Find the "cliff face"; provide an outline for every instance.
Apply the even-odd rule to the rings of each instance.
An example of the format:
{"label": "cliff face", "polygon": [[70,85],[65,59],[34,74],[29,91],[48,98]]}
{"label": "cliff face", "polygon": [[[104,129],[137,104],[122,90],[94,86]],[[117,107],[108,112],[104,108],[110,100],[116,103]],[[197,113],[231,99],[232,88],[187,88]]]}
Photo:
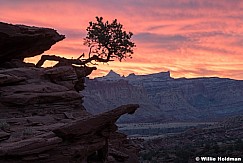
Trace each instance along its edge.
{"label": "cliff face", "polygon": [[[0,70],[1,80],[1,97],[0,101],[2,113],[0,114],[8,114],[5,116],[12,117],[16,117],[47,114],[52,113],[61,113],[64,111],[81,111],[85,109],[82,106],[82,98],[77,91],[75,91],[73,84],[78,79],[74,70],[71,66],[66,66],[64,67],[60,67],[48,69],[31,67],[25,67],[8,69],[4,69]],[[13,113],[8,111],[12,110]],[[62,76],[64,78],[58,78]]]}
{"label": "cliff face", "polygon": [[[137,116],[131,115],[132,116],[121,117],[118,121],[124,122],[125,121],[133,122],[138,121],[142,121],[146,120],[147,121],[151,120],[156,121],[156,119],[154,118],[158,118],[158,115],[155,117],[156,114],[160,114],[160,110],[154,106],[153,102],[149,99],[147,91],[141,86],[135,86],[129,83],[125,80],[111,81],[86,80],[85,83],[87,87],[81,93],[84,97],[84,104],[88,111],[94,114],[98,114],[102,112],[110,110],[115,107],[129,103],[139,103],[141,109],[137,110],[135,114]],[[164,117],[159,117],[160,120]]]}
{"label": "cliff face", "polygon": [[127,113],[132,114],[138,107],[138,105],[124,105],[108,112],[103,113],[94,116],[86,111],[82,104],[82,96],[76,91],[84,89],[84,82],[83,78],[91,72],[88,67],[77,67],[70,65],[60,66],[49,68],[37,68],[32,64],[27,64],[23,62],[23,58],[37,55],[48,49],[58,41],[62,40],[64,36],[60,35],[53,29],[30,27],[19,25],[15,26],[10,24],[0,23],[0,58],[1,58],[0,71],[0,162],[9,163],[37,162],[105,162],[115,162],[119,161],[124,162],[137,162],[137,153],[138,148],[134,146],[126,139],[126,135],[118,133],[115,123],[120,116]]}
{"label": "cliff face", "polygon": [[212,78],[178,79],[174,79],[170,77],[169,72],[161,73],[147,75],[136,75],[132,74],[127,77],[120,77],[112,78],[105,77],[92,80],[87,80],[87,87],[84,92],[85,96],[89,96],[89,98],[84,98],[84,106],[89,106],[88,108],[92,112],[97,112],[94,105],[90,106],[91,100],[95,100],[97,104],[102,106],[106,106],[102,108],[110,109],[115,106],[118,106],[123,103],[130,102],[130,103],[135,102],[140,104],[141,108],[136,112],[134,117],[123,117],[120,121],[127,122],[132,122],[171,121],[205,121],[212,120],[212,121],[220,119],[224,117],[237,115],[243,113],[243,81],[231,80],[232,79]]}

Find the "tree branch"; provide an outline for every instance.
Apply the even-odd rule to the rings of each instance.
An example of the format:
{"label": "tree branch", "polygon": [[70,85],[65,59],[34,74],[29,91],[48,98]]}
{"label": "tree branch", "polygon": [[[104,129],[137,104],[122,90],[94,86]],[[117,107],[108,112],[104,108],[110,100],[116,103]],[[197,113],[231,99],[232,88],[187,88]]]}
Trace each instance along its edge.
{"label": "tree branch", "polygon": [[107,57],[106,59],[98,57],[97,55],[93,55],[93,56],[87,59],[79,60],[81,59],[68,59],[66,58],[53,55],[42,55],[41,59],[40,59],[36,65],[36,67],[41,67],[44,63],[46,60],[55,61],[59,61],[57,62],[61,63],[59,62],[71,65],[73,64],[80,65],[84,65],[91,62],[91,61],[102,62],[106,62],[113,61],[115,60],[110,60],[110,57]]}
{"label": "tree branch", "polygon": [[78,60],[83,57],[84,57],[84,53],[78,57],[77,60]]}
{"label": "tree branch", "polygon": [[92,48],[95,46],[90,46],[88,57],[89,55],[89,59],[92,51]]}

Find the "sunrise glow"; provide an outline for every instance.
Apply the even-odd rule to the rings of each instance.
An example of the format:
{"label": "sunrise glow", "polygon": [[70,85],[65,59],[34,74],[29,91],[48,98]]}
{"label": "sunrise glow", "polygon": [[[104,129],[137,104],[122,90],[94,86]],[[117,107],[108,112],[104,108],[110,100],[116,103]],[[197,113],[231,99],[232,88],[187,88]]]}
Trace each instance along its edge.
{"label": "sunrise glow", "polygon": [[[4,0],[0,0],[0,13],[1,17],[0,21],[15,24],[26,24],[26,25],[47,27],[56,29],[61,34],[65,34],[67,38],[53,46],[50,50],[45,52],[45,54],[52,54],[70,58],[78,58],[83,52],[87,54],[88,50],[83,44],[83,41],[89,21],[95,21],[95,16],[101,16],[110,21],[116,18],[123,25],[125,30],[133,32],[135,36],[131,39],[137,44],[133,58],[121,62],[117,61],[106,64],[99,64],[97,71],[93,73],[91,77],[102,76],[112,69],[122,75],[127,75],[131,73],[140,74],[147,74],[165,71],[171,71],[172,77],[203,77],[214,76],[238,79],[243,79],[243,1],[239,0],[230,1],[222,0],[218,1],[206,0],[156,0],[152,1],[144,0],[128,0],[120,1],[102,0],[104,1],[96,0],[85,1],[75,0],[70,1],[58,0],[29,1],[25,0],[21,1],[15,0],[8,1]],[[27,59],[28,62],[36,62],[41,56]],[[45,66],[51,66],[55,63],[49,63]]]}

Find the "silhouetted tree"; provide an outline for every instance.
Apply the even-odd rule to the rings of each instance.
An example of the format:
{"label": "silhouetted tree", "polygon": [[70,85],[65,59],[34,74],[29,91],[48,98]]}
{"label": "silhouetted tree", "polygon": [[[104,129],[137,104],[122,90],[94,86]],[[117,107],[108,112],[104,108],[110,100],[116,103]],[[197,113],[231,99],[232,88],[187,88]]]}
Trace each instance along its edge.
{"label": "silhouetted tree", "polygon": [[130,40],[133,34],[134,33],[130,32],[123,31],[123,25],[117,22],[117,19],[113,20],[112,23],[107,22],[109,21],[103,22],[103,17],[96,17],[97,22],[90,22],[89,25],[86,30],[88,31],[87,35],[85,39],[84,45],[86,45],[90,48],[89,57],[90,58],[94,58],[99,62],[106,62],[111,61],[111,58],[117,58],[121,61],[123,58],[130,57],[131,59],[131,54],[133,54],[133,47],[135,47],[135,44]]}
{"label": "silhouetted tree", "polygon": [[113,61],[113,58],[117,58],[120,62],[121,60],[128,57],[132,59],[133,50],[135,43],[130,40],[133,35],[132,31],[127,33],[127,32],[123,30],[123,25],[118,22],[117,19],[113,20],[111,24],[108,21],[104,22],[102,17],[96,17],[96,22],[89,22],[89,25],[86,30],[88,32],[86,37],[84,40],[84,45],[87,45],[89,47],[89,51],[88,58],[82,58],[85,57],[84,53],[76,59],[70,59],[62,58],[57,56],[49,55],[43,55],[41,59],[36,66],[40,68],[46,60],[59,61],[59,65],[65,65],[69,64],[84,65],[93,61],[100,62],[106,62]]}

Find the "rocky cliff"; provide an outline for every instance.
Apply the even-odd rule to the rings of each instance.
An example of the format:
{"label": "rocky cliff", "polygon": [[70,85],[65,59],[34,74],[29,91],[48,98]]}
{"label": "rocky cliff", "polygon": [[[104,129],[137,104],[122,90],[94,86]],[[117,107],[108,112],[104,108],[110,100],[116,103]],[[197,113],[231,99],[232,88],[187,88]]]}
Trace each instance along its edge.
{"label": "rocky cliff", "polygon": [[139,103],[141,109],[137,110],[135,114],[136,118],[132,114],[131,116],[121,117],[118,121],[134,122],[139,121],[154,121],[164,118],[159,116],[160,112],[159,108],[156,107],[151,100],[149,100],[148,94],[144,87],[139,86],[135,86],[129,83],[125,80],[111,81],[104,81],[90,80],[86,79],[86,89],[80,93],[84,96],[84,104],[88,111],[93,114],[98,114],[102,112],[107,111],[111,109],[120,105],[123,105],[127,103]]}
{"label": "rocky cliff", "polygon": [[22,60],[27,57],[32,57],[41,54],[45,51],[50,49],[52,45],[59,41],[63,40],[65,37],[64,35],[60,35],[53,29],[43,28],[33,27],[22,25],[14,25],[1,22],[0,23],[0,57],[1,63],[2,65],[4,60],[6,64],[6,61],[10,61],[13,59],[18,59]]}
{"label": "rocky cliff", "polygon": [[34,64],[28,64],[23,62],[23,58],[38,55],[47,50],[54,44],[65,38],[52,29],[0,23],[0,110],[0,162],[9,163],[38,162],[103,162],[137,162],[137,156],[138,148],[126,139],[126,135],[116,132],[118,127],[114,124],[120,116],[127,113],[130,114],[134,113],[138,106],[133,104],[129,105],[124,105],[113,110],[96,115],[89,114],[82,104],[83,96],[77,91],[84,90],[84,77],[91,73],[95,69],[84,66],[78,67],[71,65],[58,66],[47,68],[36,68]]}
{"label": "rocky cliff", "polygon": [[[123,122],[148,122],[155,121],[153,122],[164,121],[216,121],[225,117],[237,115],[243,113],[243,81],[237,80],[219,78],[215,77],[209,78],[200,78],[188,79],[184,78],[176,79],[171,78],[169,72],[162,72],[160,73],[145,75],[138,75],[132,74],[126,77],[116,76],[114,74],[112,78],[108,75],[104,77],[91,80],[87,79],[87,86],[84,92],[81,92],[88,98],[84,98],[84,106],[88,106],[89,111],[93,113],[101,112],[103,110],[96,110],[97,106],[103,106],[108,110],[114,107],[127,102],[136,102],[142,107],[136,112],[134,117],[124,117],[120,119]],[[91,105],[92,101],[96,101],[97,105]]]}

